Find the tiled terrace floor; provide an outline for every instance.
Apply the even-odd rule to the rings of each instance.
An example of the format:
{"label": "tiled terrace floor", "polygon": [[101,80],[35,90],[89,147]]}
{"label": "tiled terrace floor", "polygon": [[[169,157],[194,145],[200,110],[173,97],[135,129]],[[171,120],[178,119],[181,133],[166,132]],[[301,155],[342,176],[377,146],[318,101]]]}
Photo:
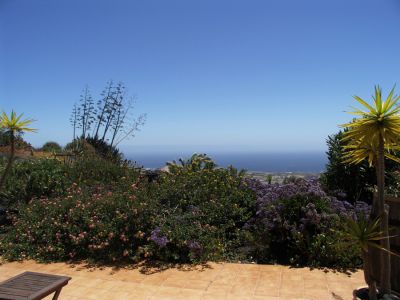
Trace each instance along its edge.
{"label": "tiled terrace floor", "polygon": [[211,263],[205,268],[198,267],[187,270],[173,268],[162,271],[156,270],[150,270],[150,274],[143,274],[140,269],[129,269],[113,270],[112,268],[94,269],[83,266],[73,266],[61,263],[51,264],[39,264],[30,261],[22,263],[6,263],[0,266],[0,281],[25,271],[42,272],[69,276],[73,278],[68,285],[64,287],[60,296],[59,300],[96,299],[114,299],[129,300],[133,299],[150,300],[163,299],[190,300],[205,299],[245,300],[249,299],[262,300],[310,299],[317,300],[345,300],[352,299],[352,291],[356,288],[364,285],[362,272],[358,271],[350,276],[342,273],[326,272],[319,270],[311,270],[307,268],[295,269],[284,266],[274,265],[232,264],[219,264]]}

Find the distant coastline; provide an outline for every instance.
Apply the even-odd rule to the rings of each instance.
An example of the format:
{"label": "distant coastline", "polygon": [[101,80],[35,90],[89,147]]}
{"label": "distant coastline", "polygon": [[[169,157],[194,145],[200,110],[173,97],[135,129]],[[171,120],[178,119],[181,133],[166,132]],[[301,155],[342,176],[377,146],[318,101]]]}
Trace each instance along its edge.
{"label": "distant coastline", "polygon": [[[238,169],[244,169],[254,174],[258,173],[267,175],[269,174],[284,174],[289,175],[298,173],[304,176],[315,176],[325,171],[325,167],[327,162],[326,155],[323,151],[293,153],[261,152],[214,152],[210,151],[206,153],[216,162],[218,166],[225,167],[231,165]],[[126,158],[136,162],[140,166],[150,169],[158,169],[164,167],[166,162],[177,161],[181,158],[189,158],[194,153],[182,152],[174,152],[170,151],[166,152],[132,152],[125,152]]]}

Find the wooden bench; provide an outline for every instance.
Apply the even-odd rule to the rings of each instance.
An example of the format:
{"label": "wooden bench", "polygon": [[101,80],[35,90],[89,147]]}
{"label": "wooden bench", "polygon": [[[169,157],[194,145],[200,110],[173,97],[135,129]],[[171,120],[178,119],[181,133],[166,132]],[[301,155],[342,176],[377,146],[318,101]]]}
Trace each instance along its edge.
{"label": "wooden bench", "polygon": [[71,278],[70,277],[45,274],[33,272],[25,272],[0,283],[0,300],[37,300],[42,299],[50,294],[55,293],[52,299],[54,300],[58,299],[62,288],[66,285]]}

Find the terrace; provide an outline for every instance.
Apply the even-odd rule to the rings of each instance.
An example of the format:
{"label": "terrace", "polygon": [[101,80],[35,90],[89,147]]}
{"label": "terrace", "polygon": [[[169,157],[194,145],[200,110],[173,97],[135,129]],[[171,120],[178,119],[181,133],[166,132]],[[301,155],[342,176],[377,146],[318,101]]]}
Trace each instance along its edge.
{"label": "terrace", "polygon": [[362,270],[352,273],[345,273],[306,268],[291,268],[286,266],[278,265],[239,264],[227,263],[210,263],[206,265],[194,267],[170,268],[164,270],[140,267],[131,269],[117,269],[109,267],[95,268],[84,265],[70,265],[63,263],[41,264],[31,261],[5,263],[0,266],[0,281],[25,271],[32,271],[71,276],[72,280],[61,292],[60,299],[66,300],[111,299],[142,300],[149,299],[153,300],[160,299],[166,300],[171,299],[177,300],[214,299],[244,300],[248,299],[259,300],[293,300],[308,299],[313,300],[330,299],[341,300],[353,299],[353,291],[355,287],[359,287],[364,285]]}

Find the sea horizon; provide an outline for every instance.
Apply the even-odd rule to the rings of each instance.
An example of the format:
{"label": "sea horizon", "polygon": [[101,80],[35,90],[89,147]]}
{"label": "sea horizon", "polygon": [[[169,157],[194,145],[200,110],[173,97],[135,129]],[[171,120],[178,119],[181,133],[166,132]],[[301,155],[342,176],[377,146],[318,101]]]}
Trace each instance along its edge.
{"label": "sea horizon", "polygon": [[320,173],[325,171],[327,160],[325,151],[291,152],[250,151],[213,151],[201,152],[179,151],[124,151],[125,158],[135,162],[139,166],[150,169],[158,169],[164,167],[167,162],[178,161],[180,158],[187,159],[191,157],[193,153],[205,153],[220,167],[227,167],[230,165],[238,169],[242,169],[253,172],[278,173]]}

